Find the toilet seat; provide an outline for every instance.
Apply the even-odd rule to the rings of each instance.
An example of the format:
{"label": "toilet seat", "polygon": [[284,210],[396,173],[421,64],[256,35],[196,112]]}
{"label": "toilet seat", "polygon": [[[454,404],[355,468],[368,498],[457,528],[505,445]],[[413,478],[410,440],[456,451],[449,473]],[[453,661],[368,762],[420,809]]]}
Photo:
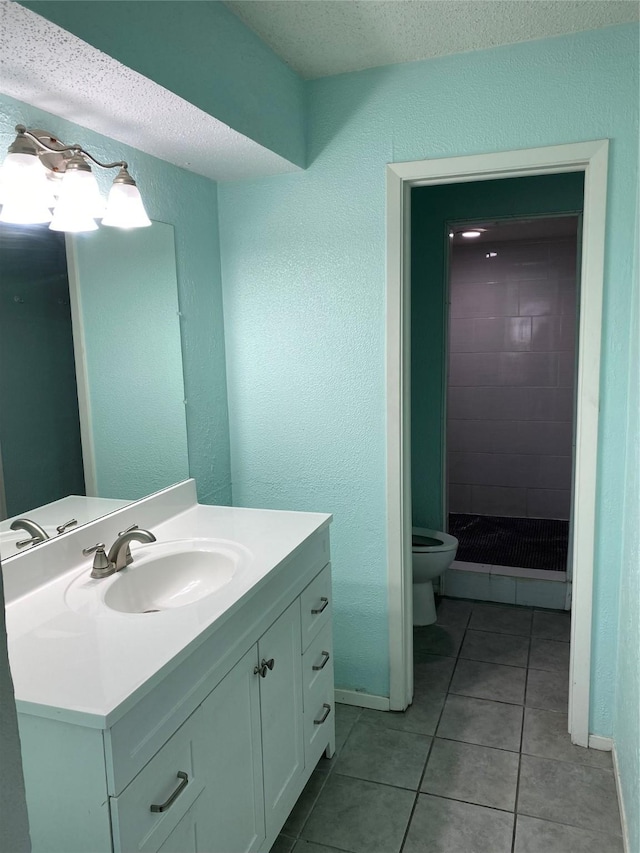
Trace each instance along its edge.
{"label": "toilet seat", "polygon": [[[412,551],[415,553],[432,553],[448,551],[458,547],[458,540],[454,537],[446,533],[425,528],[420,528],[414,527],[412,530]],[[430,540],[437,544],[422,544],[416,541],[417,539]]]}

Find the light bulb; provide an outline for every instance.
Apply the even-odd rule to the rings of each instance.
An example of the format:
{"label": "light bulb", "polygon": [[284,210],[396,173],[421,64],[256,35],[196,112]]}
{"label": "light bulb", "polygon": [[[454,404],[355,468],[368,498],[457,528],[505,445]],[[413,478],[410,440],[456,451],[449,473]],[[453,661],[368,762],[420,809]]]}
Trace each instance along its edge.
{"label": "light bulb", "polygon": [[461,232],[461,237],[470,239],[480,237],[482,232],[479,230],[470,230],[466,231]]}

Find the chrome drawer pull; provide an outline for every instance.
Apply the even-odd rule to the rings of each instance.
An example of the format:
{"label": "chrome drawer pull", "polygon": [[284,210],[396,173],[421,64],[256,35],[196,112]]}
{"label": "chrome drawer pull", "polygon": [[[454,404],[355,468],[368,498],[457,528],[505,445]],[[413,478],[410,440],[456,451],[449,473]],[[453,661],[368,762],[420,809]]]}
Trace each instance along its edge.
{"label": "chrome drawer pull", "polygon": [[326,651],[321,651],[324,658],[321,664],[312,666],[312,670],[317,671],[322,670],[330,659],[330,654]]}
{"label": "chrome drawer pull", "polygon": [[187,773],[178,770],[177,774],[177,778],[181,780],[180,784],[165,802],[161,804],[152,804],[150,807],[151,812],[156,813],[167,811],[186,787],[189,781]]}
{"label": "chrome drawer pull", "polygon": [[322,603],[320,607],[316,609],[312,609],[310,614],[316,615],[322,613],[326,608],[328,606],[329,600],[327,597],[321,597],[320,600]]}
{"label": "chrome drawer pull", "polygon": [[323,703],[324,712],[320,718],[314,720],[314,725],[320,725],[324,723],[328,717],[331,711],[331,707],[328,703]]}

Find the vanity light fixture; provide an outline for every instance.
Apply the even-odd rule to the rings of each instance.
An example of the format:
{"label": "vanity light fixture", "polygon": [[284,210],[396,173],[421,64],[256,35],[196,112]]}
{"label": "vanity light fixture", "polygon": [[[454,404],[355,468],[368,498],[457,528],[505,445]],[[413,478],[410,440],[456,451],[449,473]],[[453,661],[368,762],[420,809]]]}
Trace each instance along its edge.
{"label": "vanity light fixture", "polygon": [[[135,182],[129,173],[127,162],[102,163],[78,144],[65,145],[49,132],[16,125],[17,134],[0,169],[0,222],[19,224],[49,223],[50,229],[68,232],[84,232],[98,229],[96,219],[101,219],[103,225],[130,229],[151,225]],[[105,205],[88,161],[104,169],[119,168]]]}

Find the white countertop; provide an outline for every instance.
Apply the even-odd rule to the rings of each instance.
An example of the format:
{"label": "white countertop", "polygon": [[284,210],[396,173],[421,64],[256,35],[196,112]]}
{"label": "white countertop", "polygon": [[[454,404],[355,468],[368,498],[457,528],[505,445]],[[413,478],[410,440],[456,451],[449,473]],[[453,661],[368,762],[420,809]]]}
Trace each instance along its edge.
{"label": "white countertop", "polygon": [[[10,662],[18,711],[102,728],[111,725],[133,702],[175,665],[176,658],[198,645],[260,587],[264,579],[275,570],[314,533],[330,523],[330,514],[287,512],[197,505],[193,481],[186,482],[151,497],[126,507],[57,540],[37,546],[28,553],[14,557],[4,569],[8,603],[6,607]],[[136,522],[154,532],[158,542],[198,537],[235,542],[252,553],[246,570],[237,573],[230,583],[211,595],[185,607],[150,614],[123,613],[94,605],[70,609],[68,588],[81,577],[101,591],[104,584],[117,583],[118,575],[99,581],[90,580],[91,558],[82,557],[81,548],[98,541],[112,542],[115,531]],[[37,578],[35,592],[24,588],[30,576]],[[134,565],[136,550],[154,547],[131,543]],[[153,525],[154,511],[160,522]],[[166,514],[169,503],[173,514]]]}

